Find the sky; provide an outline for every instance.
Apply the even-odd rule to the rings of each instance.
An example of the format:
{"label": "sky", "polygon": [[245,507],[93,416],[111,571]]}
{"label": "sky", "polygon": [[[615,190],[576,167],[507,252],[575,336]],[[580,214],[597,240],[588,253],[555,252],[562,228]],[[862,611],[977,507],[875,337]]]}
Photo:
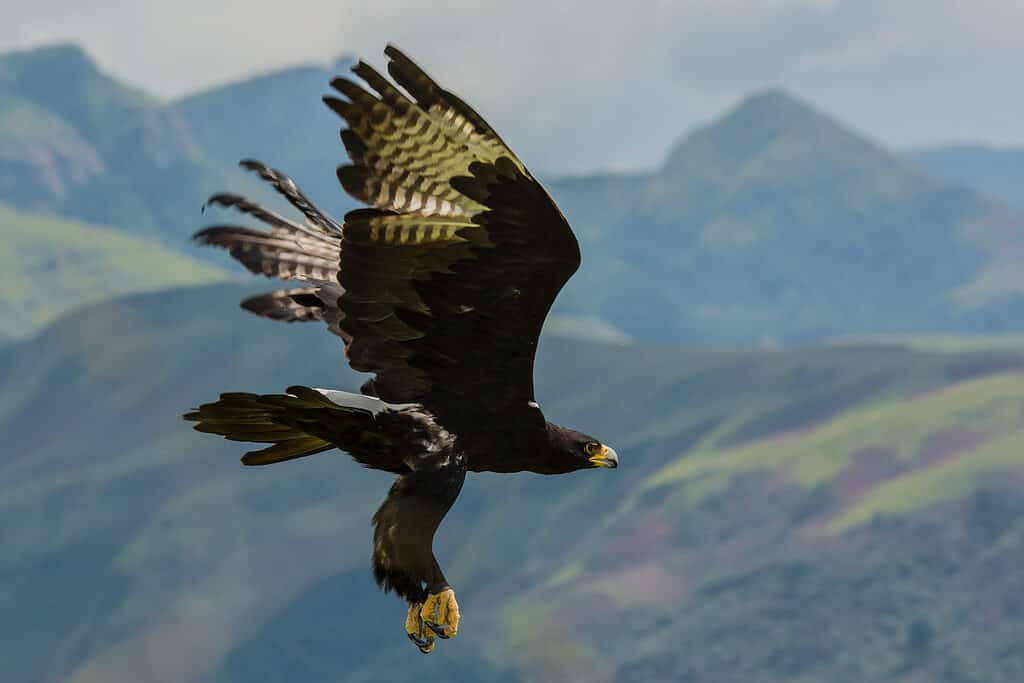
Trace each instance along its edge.
{"label": "sky", "polygon": [[953,142],[1024,145],[1024,96],[1020,68],[1024,61],[1024,2],[1013,0],[687,0],[626,2],[447,0],[414,3],[391,0],[252,0],[151,2],[114,0],[0,0],[0,47],[2,51],[70,40],[83,46],[106,72],[166,99],[282,66],[311,62],[325,64],[344,54],[356,54],[382,66],[384,44],[394,41],[440,81],[475,106],[536,169],[561,172],[654,167],[662,161],[672,142],[757,90],[780,86],[887,146],[901,147]]}

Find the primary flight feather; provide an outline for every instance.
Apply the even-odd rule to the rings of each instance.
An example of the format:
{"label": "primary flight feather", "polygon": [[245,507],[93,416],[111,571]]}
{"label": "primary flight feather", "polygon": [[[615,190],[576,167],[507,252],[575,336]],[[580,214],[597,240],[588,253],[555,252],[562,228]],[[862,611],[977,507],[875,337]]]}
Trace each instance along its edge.
{"label": "primary flight feather", "polygon": [[303,217],[287,218],[235,194],[215,194],[207,203],[235,209],[263,224],[260,229],[236,225],[213,225],[195,234],[198,242],[226,249],[252,273],[306,283],[303,287],[275,291],[242,301],[243,309],[283,322],[322,320],[343,342],[350,367],[373,374],[358,394],[296,386],[277,396],[230,392],[184,416],[200,431],[268,445],[241,458],[246,465],[271,464],[339,448],[365,466],[398,475],[385,501],[374,516],[373,571],[378,584],[409,602],[406,634],[424,653],[458,632],[460,615],[455,596],[432,552],[433,534],[460,492],[466,471],[559,473],[618,466],[616,451],[587,435],[546,421],[534,398],[533,363],[542,324],[558,292],[581,264],[575,235],[550,196],[481,116],[435,81],[393,45],[387,47],[389,80],[362,61],[351,69],[366,85],[341,77],[330,83],[338,94],[323,99],[345,122],[340,135],[352,163],[338,168],[338,180],[349,194],[372,207],[349,212],[341,223],[322,213],[287,176],[250,159],[240,163],[272,185]]}

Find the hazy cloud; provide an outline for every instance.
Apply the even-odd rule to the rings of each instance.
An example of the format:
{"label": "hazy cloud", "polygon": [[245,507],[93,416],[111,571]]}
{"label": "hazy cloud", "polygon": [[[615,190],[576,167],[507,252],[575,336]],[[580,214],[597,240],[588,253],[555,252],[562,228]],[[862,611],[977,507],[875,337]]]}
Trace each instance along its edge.
{"label": "hazy cloud", "polygon": [[5,21],[0,28],[0,49],[64,40],[80,42],[112,74],[166,97],[292,63],[311,61],[325,63],[343,53],[357,53],[381,65],[383,44],[393,40],[493,120],[536,168],[565,170],[603,166],[632,167],[656,164],[663,157],[668,143],[756,88],[783,86],[884,142],[899,145],[955,140],[1024,143],[1024,93],[1018,72],[1024,60],[1024,4],[999,0],[751,0],[651,1],[638,3],[442,0],[429,3],[320,0],[139,3],[98,0],[15,2],[0,0]]}

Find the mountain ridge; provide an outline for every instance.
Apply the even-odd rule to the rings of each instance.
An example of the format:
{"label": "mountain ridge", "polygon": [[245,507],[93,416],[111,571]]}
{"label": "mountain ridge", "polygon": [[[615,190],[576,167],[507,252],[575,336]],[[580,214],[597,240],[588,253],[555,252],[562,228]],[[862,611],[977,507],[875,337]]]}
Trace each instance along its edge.
{"label": "mountain ridge", "polygon": [[113,226],[180,248],[180,236],[173,230],[185,217],[197,209],[206,193],[202,188],[233,181],[248,189],[256,186],[235,169],[208,160],[184,120],[159,101],[106,75],[80,47],[64,45],[0,54],[0,120],[8,124],[0,132],[0,200],[19,209],[60,215],[90,222]]}
{"label": "mountain ridge", "polygon": [[[948,186],[918,173],[904,160],[789,94],[774,90],[758,93],[676,143],[662,166],[643,173],[578,176],[545,183],[580,237],[585,257],[582,267],[555,304],[555,313],[603,321],[632,338],[663,342],[797,344],[869,334],[1006,332],[1024,330],[1024,283],[1016,274],[1014,254],[1024,253],[1024,214],[991,202],[968,189]],[[294,176],[310,197],[338,216],[357,205],[338,187],[333,168],[345,160],[335,117],[319,102],[333,68],[298,66],[220,87],[155,108],[149,100],[131,105],[142,113],[122,131],[88,139],[57,113],[52,125],[65,133],[39,133],[46,143],[15,142],[6,158],[0,144],[0,199],[20,198],[41,210],[80,216],[158,238],[176,248],[185,248],[185,236],[200,225],[195,209],[208,194],[227,190],[267,200],[270,192],[232,166],[235,156],[256,157]],[[45,117],[16,113],[6,118],[38,121]]]}
{"label": "mountain ridge", "polygon": [[329,83],[336,76],[346,73],[356,60],[343,55],[328,66],[302,65],[265,73],[175,100],[170,106],[190,127],[206,150],[220,162],[230,166],[245,158],[256,158],[289,174],[306,192],[331,213],[341,215],[357,205],[342,190],[335,176],[335,168],[344,161],[344,150],[339,139],[340,119],[319,101],[322,96],[330,91]]}

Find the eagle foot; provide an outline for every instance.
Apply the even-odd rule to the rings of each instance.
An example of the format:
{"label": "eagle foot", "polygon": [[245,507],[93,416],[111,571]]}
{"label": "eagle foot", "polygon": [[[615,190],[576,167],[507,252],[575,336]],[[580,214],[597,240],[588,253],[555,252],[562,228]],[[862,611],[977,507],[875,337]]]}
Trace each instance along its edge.
{"label": "eagle foot", "polygon": [[410,604],[405,626],[408,638],[414,643],[423,654],[428,654],[434,649],[435,643],[435,637],[428,632],[420,615],[423,605],[419,603]]}
{"label": "eagle foot", "polygon": [[420,611],[420,616],[424,625],[438,637],[442,639],[452,638],[457,635],[460,618],[459,608],[455,596],[454,589],[447,588],[439,593],[429,595]]}

